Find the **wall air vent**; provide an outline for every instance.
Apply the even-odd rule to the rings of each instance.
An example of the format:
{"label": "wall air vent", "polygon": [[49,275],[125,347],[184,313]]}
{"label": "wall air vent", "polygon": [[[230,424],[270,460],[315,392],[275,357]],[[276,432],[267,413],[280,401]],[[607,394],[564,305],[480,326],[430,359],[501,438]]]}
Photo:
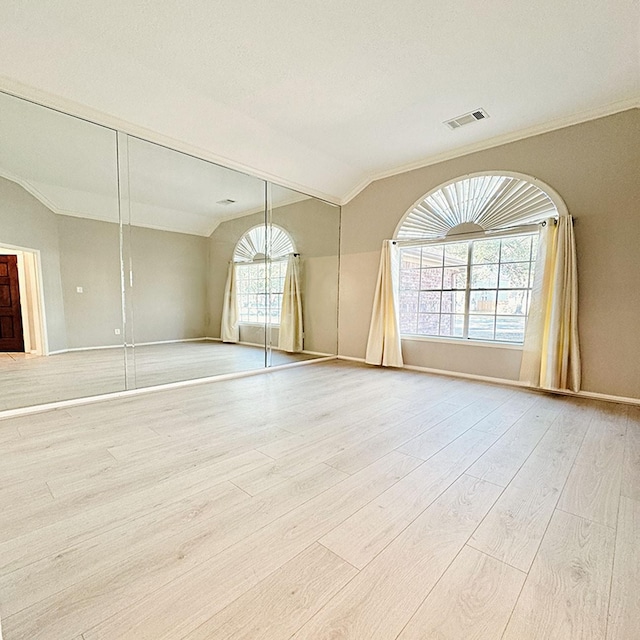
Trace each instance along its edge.
{"label": "wall air vent", "polygon": [[215,203],[223,206],[227,206],[235,203],[236,201],[232,199],[225,199],[218,201]]}
{"label": "wall air vent", "polygon": [[468,113],[467,113],[445,122],[445,123],[450,129],[454,130],[466,125],[470,124],[489,117],[488,113],[484,109],[480,108]]}

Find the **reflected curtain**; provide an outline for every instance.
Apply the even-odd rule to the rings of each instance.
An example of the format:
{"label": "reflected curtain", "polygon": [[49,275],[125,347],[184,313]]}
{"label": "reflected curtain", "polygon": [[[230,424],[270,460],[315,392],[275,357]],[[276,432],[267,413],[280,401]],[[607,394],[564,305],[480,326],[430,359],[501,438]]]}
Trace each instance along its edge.
{"label": "reflected curtain", "polygon": [[303,328],[302,301],[300,279],[299,257],[291,254],[288,259],[283,291],[278,348],[288,352],[300,352],[303,348]]}
{"label": "reflected curtain", "polygon": [[403,363],[399,322],[398,303],[399,253],[397,245],[391,240],[384,240],[382,249],[366,353],[365,361],[370,364],[397,367],[402,367]]}
{"label": "reflected curtain", "polygon": [[525,337],[520,380],[544,389],[580,391],[581,371],[578,330],[578,292],[576,250],[572,216],[560,216],[558,220],[551,219],[541,228],[531,302]]}
{"label": "reflected curtain", "polygon": [[221,323],[221,338],[223,342],[232,343],[237,343],[239,340],[239,314],[236,287],[236,267],[234,263],[230,261],[229,265],[228,274],[224,294],[223,307]]}

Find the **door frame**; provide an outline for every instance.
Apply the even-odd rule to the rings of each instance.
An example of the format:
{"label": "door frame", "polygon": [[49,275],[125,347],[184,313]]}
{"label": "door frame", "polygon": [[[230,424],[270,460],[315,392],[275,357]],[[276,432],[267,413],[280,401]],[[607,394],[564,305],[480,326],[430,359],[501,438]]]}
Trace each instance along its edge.
{"label": "door frame", "polygon": [[36,355],[48,355],[49,351],[46,327],[45,305],[42,284],[42,271],[40,250],[7,244],[0,242],[0,253],[7,255],[17,255],[18,277],[25,353]]}

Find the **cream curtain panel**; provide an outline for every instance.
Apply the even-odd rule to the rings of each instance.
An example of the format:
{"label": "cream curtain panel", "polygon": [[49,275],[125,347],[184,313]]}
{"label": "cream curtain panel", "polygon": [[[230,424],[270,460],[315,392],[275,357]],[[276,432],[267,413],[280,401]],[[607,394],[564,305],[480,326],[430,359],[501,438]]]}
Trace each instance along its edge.
{"label": "cream curtain panel", "polygon": [[520,380],[544,389],[580,391],[581,371],[578,332],[578,295],[576,250],[572,216],[560,216],[558,220],[549,219],[541,229],[531,303],[525,337]]}
{"label": "cream curtain panel", "polygon": [[230,261],[229,265],[228,274],[224,294],[223,307],[221,323],[221,338],[223,342],[236,343],[239,341],[239,314],[236,290],[236,268],[234,263]]}
{"label": "cream curtain panel", "polygon": [[303,348],[303,330],[302,299],[301,295],[299,257],[291,254],[288,259],[283,291],[278,348],[288,352],[300,352]]}
{"label": "cream curtain panel", "polygon": [[368,340],[365,360],[368,364],[396,367],[402,367],[403,363],[399,322],[398,305],[399,252],[396,243],[391,240],[384,240],[382,249]]}

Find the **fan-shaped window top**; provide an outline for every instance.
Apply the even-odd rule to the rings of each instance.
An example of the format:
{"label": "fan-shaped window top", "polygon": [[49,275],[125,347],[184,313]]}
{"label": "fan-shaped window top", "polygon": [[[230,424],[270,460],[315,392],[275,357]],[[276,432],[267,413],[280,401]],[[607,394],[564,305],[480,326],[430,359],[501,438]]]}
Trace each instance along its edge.
{"label": "fan-shaped window top", "polygon": [[516,226],[536,223],[546,218],[559,216],[558,208],[550,196],[535,184],[523,178],[506,175],[476,175],[463,178],[444,185],[426,196],[407,213],[399,226],[396,238],[400,240],[423,239],[437,239],[450,235],[472,231],[492,231]]}
{"label": "fan-shaped window top", "polygon": [[234,262],[248,262],[264,260],[266,255],[273,260],[281,259],[294,252],[294,248],[292,240],[288,233],[281,228],[272,225],[268,234],[264,224],[253,228],[246,232],[237,243],[233,258]]}

